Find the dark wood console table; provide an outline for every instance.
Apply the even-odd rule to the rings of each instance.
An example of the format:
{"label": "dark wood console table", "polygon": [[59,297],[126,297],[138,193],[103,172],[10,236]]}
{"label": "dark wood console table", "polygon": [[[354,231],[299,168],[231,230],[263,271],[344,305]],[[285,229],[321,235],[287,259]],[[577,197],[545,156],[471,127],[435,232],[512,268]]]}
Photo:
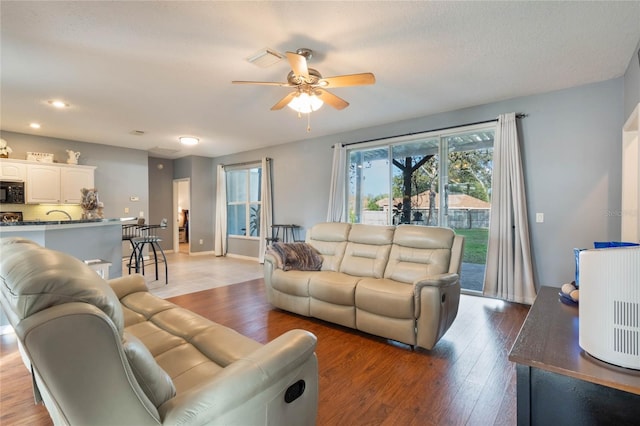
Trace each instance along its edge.
{"label": "dark wood console table", "polygon": [[559,287],[542,287],[522,327],[509,355],[509,360],[516,363],[517,377],[517,425],[636,425],[640,423],[640,371],[614,366],[595,359],[580,348],[578,330],[578,307],[565,305],[559,301]]}

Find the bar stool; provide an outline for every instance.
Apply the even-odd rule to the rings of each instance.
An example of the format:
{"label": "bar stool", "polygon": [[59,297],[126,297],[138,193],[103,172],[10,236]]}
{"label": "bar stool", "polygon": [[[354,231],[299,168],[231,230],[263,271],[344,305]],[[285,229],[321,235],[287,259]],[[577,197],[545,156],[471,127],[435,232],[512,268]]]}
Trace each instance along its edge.
{"label": "bar stool", "polygon": [[[145,274],[144,247],[148,244],[153,252],[153,257],[152,261],[155,267],[155,280],[159,279],[158,263],[163,262],[165,266],[165,281],[168,285],[168,266],[165,254],[160,244],[163,239],[156,235],[156,230],[166,228],[166,225],[123,225],[123,239],[129,240],[132,246],[132,252],[129,259],[128,270],[130,275],[133,267],[136,273]],[[125,238],[125,226],[135,227],[135,230],[127,229],[127,233]],[[162,257],[161,261],[158,256],[158,250]]]}

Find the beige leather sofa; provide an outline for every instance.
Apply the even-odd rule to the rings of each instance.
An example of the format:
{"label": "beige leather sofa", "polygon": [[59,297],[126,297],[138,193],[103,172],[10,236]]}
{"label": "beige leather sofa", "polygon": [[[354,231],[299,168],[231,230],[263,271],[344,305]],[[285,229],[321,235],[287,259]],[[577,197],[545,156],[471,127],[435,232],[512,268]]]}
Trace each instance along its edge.
{"label": "beige leather sofa", "polygon": [[323,223],[313,226],[307,233],[306,242],[318,250],[323,258],[321,271],[286,270],[278,265],[282,261],[269,253],[265,256],[264,270],[265,282],[270,303],[279,308],[305,316],[310,316],[418,347],[432,349],[452,324],[457,314],[460,291],[459,279],[464,239],[448,228],[409,225],[385,226],[339,223]]}
{"label": "beige leather sofa", "polygon": [[24,239],[13,238],[0,241],[0,302],[16,332],[23,356],[34,377],[36,400],[43,400],[55,424],[86,425],[209,425],[307,425],[315,423],[317,411],[317,361],[315,353],[316,337],[306,331],[292,330],[264,345],[149,293],[141,276],[132,275],[106,282],[82,262],[66,254],[46,249]]}

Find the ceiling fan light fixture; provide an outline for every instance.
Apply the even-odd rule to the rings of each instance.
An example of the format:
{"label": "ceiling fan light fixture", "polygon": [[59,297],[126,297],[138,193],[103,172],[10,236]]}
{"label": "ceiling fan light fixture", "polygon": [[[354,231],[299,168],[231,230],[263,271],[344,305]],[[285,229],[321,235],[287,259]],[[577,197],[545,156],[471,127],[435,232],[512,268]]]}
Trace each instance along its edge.
{"label": "ceiling fan light fixture", "polygon": [[306,92],[302,92],[295,96],[288,104],[289,107],[299,113],[309,113],[317,110],[321,108],[324,103],[321,99],[314,94],[310,95]]}
{"label": "ceiling fan light fixture", "polygon": [[195,137],[180,137],[179,140],[181,144],[186,145],[196,145],[199,143],[199,139]]}

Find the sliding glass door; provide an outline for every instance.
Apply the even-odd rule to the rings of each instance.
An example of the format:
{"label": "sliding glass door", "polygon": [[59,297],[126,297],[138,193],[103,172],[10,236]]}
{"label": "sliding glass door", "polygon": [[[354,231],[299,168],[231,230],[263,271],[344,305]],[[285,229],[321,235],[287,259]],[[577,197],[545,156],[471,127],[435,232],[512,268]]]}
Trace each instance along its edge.
{"label": "sliding glass door", "polygon": [[476,128],[438,134],[417,135],[409,140],[391,141],[382,146],[355,148],[349,151],[348,213],[350,222],[372,224],[410,224],[426,226],[446,226],[465,236],[465,251],[461,280],[462,288],[472,291],[482,291],[489,224],[494,125]]}

